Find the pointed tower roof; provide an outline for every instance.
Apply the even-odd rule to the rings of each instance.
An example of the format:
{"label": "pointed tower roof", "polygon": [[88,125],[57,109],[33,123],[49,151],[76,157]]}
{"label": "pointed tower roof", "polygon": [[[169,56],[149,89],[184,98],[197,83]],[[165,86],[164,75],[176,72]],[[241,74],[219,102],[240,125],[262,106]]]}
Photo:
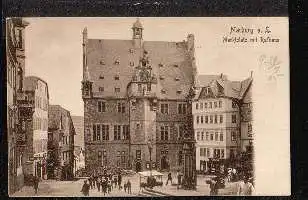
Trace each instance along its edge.
{"label": "pointed tower roof", "polygon": [[84,27],[83,32],[83,34],[87,34],[87,27]]}
{"label": "pointed tower roof", "polygon": [[143,29],[143,27],[140,21],[139,22],[139,18],[138,17],[135,23],[134,23],[132,28],[135,29],[133,28],[138,28]]}
{"label": "pointed tower roof", "polygon": [[84,76],[85,74],[84,79],[86,81],[90,81],[90,75],[89,71],[88,66],[86,66],[85,70],[84,74],[85,72]]}

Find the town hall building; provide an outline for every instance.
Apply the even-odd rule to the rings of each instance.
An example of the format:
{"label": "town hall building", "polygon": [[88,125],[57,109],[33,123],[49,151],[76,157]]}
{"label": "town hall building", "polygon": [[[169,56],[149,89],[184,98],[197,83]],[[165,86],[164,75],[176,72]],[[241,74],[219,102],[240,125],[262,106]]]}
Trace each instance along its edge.
{"label": "town hall building", "polygon": [[148,170],[152,159],[152,168],[160,170],[173,170],[180,169],[183,164],[183,135],[192,129],[191,108],[187,108],[190,100],[189,96],[196,81],[197,71],[195,61],[194,35],[189,34],[185,40],[179,42],[157,41],[143,41],[143,27],[138,18],[132,27],[132,39],[127,40],[113,39],[88,39],[87,27],[83,31],[83,67],[82,96],[84,103],[84,117],[85,161],[86,169],[96,169],[103,166],[112,167],[118,167],[139,171]]}

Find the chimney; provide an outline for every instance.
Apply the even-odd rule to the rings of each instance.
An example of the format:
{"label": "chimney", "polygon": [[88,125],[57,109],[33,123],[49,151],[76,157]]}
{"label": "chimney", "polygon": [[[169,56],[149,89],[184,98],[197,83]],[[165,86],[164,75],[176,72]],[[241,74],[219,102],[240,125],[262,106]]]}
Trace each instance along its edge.
{"label": "chimney", "polygon": [[251,71],[250,73],[250,77],[251,79],[253,75],[253,71]]}
{"label": "chimney", "polygon": [[221,80],[223,77],[223,73],[221,73],[220,76]]}

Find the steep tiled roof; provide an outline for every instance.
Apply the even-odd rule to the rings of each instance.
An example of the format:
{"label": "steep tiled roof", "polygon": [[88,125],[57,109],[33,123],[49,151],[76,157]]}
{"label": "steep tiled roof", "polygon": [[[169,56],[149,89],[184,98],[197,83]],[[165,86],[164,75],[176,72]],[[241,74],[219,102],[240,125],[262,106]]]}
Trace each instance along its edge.
{"label": "steep tiled roof", "polygon": [[194,98],[195,100],[199,98],[201,93],[205,87],[210,87],[211,91],[215,96],[218,95],[218,87],[220,86],[223,90],[223,95],[227,97],[239,99],[242,99],[251,82],[252,82],[252,78],[251,77],[246,79],[242,81],[231,81],[226,78],[226,76],[204,75],[199,75],[198,78],[199,84],[203,86],[202,87],[196,89],[196,94]]}
{"label": "steep tiled roof", "polygon": [[[197,78],[197,83],[196,87],[202,87],[207,86],[214,80],[216,80],[220,78],[220,75],[198,75]],[[226,76],[226,75],[223,75],[224,79],[228,78]]]}
{"label": "steep tiled roof", "polygon": [[49,99],[49,93],[48,86],[47,82],[40,78],[35,76],[27,76],[26,78],[25,76],[24,83],[24,90],[27,91],[34,91],[36,89],[37,83],[39,80],[46,84],[47,88],[47,96]]}
{"label": "steep tiled roof", "polygon": [[[90,80],[93,81],[93,92],[94,96],[110,97],[117,98],[124,98],[126,95],[126,89],[134,74],[135,68],[138,64],[144,50],[148,51],[149,59],[149,65],[153,68],[152,73],[155,74],[158,80],[157,94],[158,98],[167,99],[183,99],[187,96],[193,81],[192,66],[187,50],[186,43],[184,42],[172,42],[150,41],[144,41],[141,49],[135,48],[132,40],[109,40],[89,39],[87,46],[87,57]],[[104,91],[99,93],[99,87],[104,87]],[[115,90],[116,87],[120,88],[120,92],[116,93]],[[119,75],[119,80],[115,80],[115,75]],[[166,92],[166,94],[160,93],[163,88]],[[160,76],[165,76],[164,80],[159,79]],[[181,93],[177,92],[179,89]]]}

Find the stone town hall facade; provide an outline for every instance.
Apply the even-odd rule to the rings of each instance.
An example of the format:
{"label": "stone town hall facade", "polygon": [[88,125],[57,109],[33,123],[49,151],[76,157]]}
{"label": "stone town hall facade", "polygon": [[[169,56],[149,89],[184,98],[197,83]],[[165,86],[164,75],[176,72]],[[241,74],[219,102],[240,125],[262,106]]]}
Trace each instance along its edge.
{"label": "stone town hall facade", "polygon": [[139,171],[146,170],[149,166],[150,158],[148,146],[149,141],[153,148],[151,157],[153,169],[164,170],[172,170],[180,168],[183,163],[183,136],[186,130],[193,130],[191,123],[191,109],[187,108],[191,88],[195,84],[196,70],[194,54],[194,36],[190,33],[185,41],[177,42],[155,41],[143,41],[143,28],[138,19],[132,26],[133,35],[131,40],[88,39],[86,27],[83,32],[83,67],[82,96],[84,103],[85,156],[85,164],[87,169],[96,169],[101,166],[118,167]]}

